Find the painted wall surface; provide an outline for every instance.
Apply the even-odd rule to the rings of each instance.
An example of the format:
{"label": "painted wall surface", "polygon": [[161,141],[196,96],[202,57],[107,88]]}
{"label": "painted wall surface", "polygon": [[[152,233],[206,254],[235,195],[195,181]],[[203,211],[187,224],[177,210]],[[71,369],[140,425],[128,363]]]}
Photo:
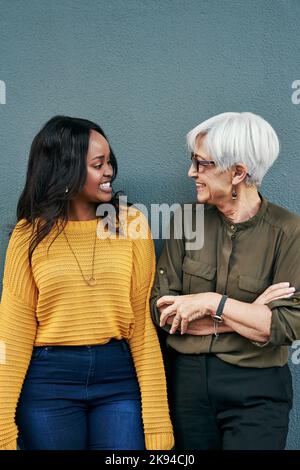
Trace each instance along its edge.
{"label": "painted wall surface", "polygon": [[[15,222],[16,204],[24,182],[29,148],[33,137],[43,123],[56,113],[93,119],[104,127],[119,161],[119,175],[115,188],[124,190],[132,202],[152,203],[192,201],[195,197],[193,186],[187,177],[189,158],[185,144],[185,133],[205,118],[224,111],[253,111],[268,119],[277,131],[281,142],[281,155],[264,180],[262,191],[268,199],[300,214],[299,178],[300,174],[300,103],[300,81],[300,57],[299,0],[161,0],[60,0],[42,1],[0,0],[0,208],[0,273],[2,277],[7,241],[7,225]],[[291,362],[295,389],[288,441],[288,449],[300,449],[300,366]],[[157,242],[158,254],[162,243]]]}

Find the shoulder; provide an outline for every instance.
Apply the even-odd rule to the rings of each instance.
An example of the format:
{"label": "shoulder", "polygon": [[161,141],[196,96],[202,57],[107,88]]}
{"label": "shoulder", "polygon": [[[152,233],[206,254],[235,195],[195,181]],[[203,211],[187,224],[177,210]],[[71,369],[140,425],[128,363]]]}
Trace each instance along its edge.
{"label": "shoulder", "polygon": [[138,208],[133,205],[132,206],[120,208],[119,218],[120,226],[125,231],[126,231],[129,238],[135,240],[140,239],[151,239],[151,233],[148,221],[148,215]]}
{"label": "shoulder", "polygon": [[124,207],[120,208],[120,214],[122,213],[127,215],[128,219],[131,220],[140,219],[144,221],[142,222],[147,222],[148,224],[148,213],[147,215],[146,211],[143,211],[134,205],[130,205],[132,206]]}
{"label": "shoulder", "polygon": [[265,215],[265,220],[271,225],[281,231],[282,231],[285,236],[289,238],[292,237],[299,236],[300,232],[300,216],[292,212],[285,208],[275,204],[269,202]]}
{"label": "shoulder", "polygon": [[[134,264],[134,269],[142,278],[146,276],[155,269],[155,253],[154,244],[151,231],[149,226],[147,214],[135,206],[131,206],[126,208],[123,213],[126,217],[127,225],[122,227],[125,229],[123,231],[132,244]],[[120,227],[122,223],[120,219]]]}
{"label": "shoulder", "polygon": [[32,225],[27,222],[28,221],[22,219],[15,225],[10,236],[7,248],[6,255],[6,260],[5,264],[6,268],[11,272],[17,272],[21,267],[24,268],[28,265],[28,256],[29,248],[32,237]]}
{"label": "shoulder", "polygon": [[10,236],[9,243],[10,246],[22,246],[25,244],[29,243],[34,231],[34,226],[25,219],[21,219],[21,220],[17,222],[12,231]]}

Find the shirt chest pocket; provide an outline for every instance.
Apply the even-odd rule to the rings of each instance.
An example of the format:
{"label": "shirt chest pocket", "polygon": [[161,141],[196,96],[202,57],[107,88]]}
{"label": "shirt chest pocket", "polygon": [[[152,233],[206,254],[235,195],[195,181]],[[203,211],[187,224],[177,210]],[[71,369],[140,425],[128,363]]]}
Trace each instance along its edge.
{"label": "shirt chest pocket", "polygon": [[239,300],[251,303],[256,300],[256,298],[266,290],[272,283],[270,278],[255,278],[250,276],[240,275],[238,281],[238,285],[240,292],[240,298]]}
{"label": "shirt chest pocket", "polygon": [[182,269],[183,273],[183,285],[182,283],[183,294],[190,294],[206,292],[215,292],[216,284],[216,268],[212,266],[199,261],[194,260],[186,256],[183,261]]}

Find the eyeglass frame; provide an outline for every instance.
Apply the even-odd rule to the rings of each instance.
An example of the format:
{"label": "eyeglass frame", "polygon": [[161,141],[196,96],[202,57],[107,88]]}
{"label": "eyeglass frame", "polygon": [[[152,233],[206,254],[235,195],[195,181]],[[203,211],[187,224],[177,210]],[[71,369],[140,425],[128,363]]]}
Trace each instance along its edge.
{"label": "eyeglass frame", "polygon": [[[191,158],[193,167],[197,172],[199,172],[199,168],[205,168],[210,166],[214,166],[216,165],[214,161],[202,160],[198,160],[198,158],[193,154],[191,154]],[[247,176],[250,177],[250,175],[251,174],[247,173]]]}
{"label": "eyeglass frame", "polygon": [[200,168],[205,168],[211,166],[215,166],[215,162],[214,161],[202,160],[198,160],[198,158],[193,154],[191,154],[191,158],[193,167],[198,173]]}

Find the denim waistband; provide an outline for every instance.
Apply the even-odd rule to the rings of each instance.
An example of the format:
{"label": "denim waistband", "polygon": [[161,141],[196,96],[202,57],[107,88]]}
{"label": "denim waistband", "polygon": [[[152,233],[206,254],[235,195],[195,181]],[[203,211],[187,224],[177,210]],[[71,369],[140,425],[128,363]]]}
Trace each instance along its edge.
{"label": "denim waistband", "polygon": [[128,343],[124,338],[120,339],[112,338],[106,343],[95,344],[87,345],[50,345],[34,346],[33,350],[37,350],[42,348],[48,350],[56,348],[58,349],[65,348],[69,350],[73,349],[74,350],[79,350],[94,349],[113,346],[117,345],[128,346]]}

